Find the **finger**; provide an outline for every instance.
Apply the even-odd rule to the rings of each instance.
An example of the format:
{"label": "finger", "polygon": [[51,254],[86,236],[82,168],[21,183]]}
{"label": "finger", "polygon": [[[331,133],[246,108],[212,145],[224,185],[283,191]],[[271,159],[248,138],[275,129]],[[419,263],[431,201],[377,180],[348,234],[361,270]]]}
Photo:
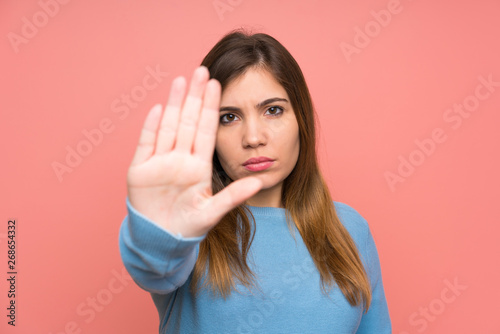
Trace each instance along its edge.
{"label": "finger", "polygon": [[256,177],[246,177],[231,183],[221,191],[212,197],[213,205],[208,210],[207,214],[216,216],[208,220],[218,222],[224,215],[237,206],[241,204],[260,191],[263,185],[262,181]]}
{"label": "finger", "polygon": [[189,92],[181,112],[181,117],[177,134],[177,138],[174,149],[185,152],[191,152],[193,143],[197,128],[198,120],[202,103],[202,98],[209,75],[208,69],[203,66],[199,66],[194,72],[191,82]]}
{"label": "finger", "polygon": [[221,85],[216,79],[210,79],[206,86],[203,101],[203,106],[196,135],[194,147],[194,154],[198,155],[204,160],[210,163],[212,162],[212,158],[214,151],[217,130],[219,122],[219,114],[221,91]]}
{"label": "finger", "polygon": [[138,145],[131,164],[132,166],[143,163],[145,161],[151,156],[152,156],[154,151],[156,138],[156,134],[160,121],[162,111],[162,107],[160,104],[156,104],[149,112],[144,122],[144,125],[141,132]]}
{"label": "finger", "polygon": [[158,132],[158,138],[155,153],[162,154],[172,150],[175,142],[179,119],[180,112],[185,93],[186,85],[186,81],[184,77],[178,77],[173,80],[167,105],[166,109],[162,118],[160,128]]}

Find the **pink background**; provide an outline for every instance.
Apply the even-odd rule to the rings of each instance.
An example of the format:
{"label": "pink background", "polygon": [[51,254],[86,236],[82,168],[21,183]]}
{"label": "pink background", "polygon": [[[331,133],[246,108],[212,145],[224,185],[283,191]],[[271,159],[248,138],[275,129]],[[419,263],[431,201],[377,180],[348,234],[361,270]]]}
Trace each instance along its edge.
{"label": "pink background", "polygon": [[[331,1],[204,0],[200,1],[66,1],[65,5],[52,0],[0,1],[0,72],[2,171],[1,176],[0,279],[1,333],[157,333],[158,317],[151,298],[124,275],[118,248],[118,229],[126,213],[126,175],[146,112],[157,102],[165,103],[172,79],[179,75],[189,76],[208,51],[227,31],[243,26],[272,35],[288,48],[303,70],[316,107],[321,128],[318,134],[320,161],[335,200],[354,206],[369,222],[378,247],[394,333],[500,333],[498,301],[500,297],[499,236],[500,163],[498,158],[500,110],[500,37],[498,1],[425,1],[421,0]],[[17,327],[7,326],[7,219],[17,218]],[[78,148],[86,154],[59,178],[52,165],[66,165],[67,152]],[[463,103],[471,110],[462,116],[451,109]],[[162,72],[156,81],[147,78],[148,68]],[[387,173],[401,174],[392,185],[386,180]],[[477,85],[488,78],[497,83],[489,88]],[[90,145],[83,132],[94,133],[94,144]],[[129,107],[120,99],[126,94],[133,96]],[[150,90],[141,88],[146,78]],[[376,14],[383,10],[392,17]]]}

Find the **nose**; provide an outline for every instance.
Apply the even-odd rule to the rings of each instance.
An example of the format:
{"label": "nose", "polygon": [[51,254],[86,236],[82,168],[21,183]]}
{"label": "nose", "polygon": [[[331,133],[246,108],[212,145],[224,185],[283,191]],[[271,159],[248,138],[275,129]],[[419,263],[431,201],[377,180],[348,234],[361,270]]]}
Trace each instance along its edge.
{"label": "nose", "polygon": [[268,138],[268,130],[266,125],[264,121],[260,120],[259,121],[259,117],[248,117],[244,123],[243,130],[242,143],[243,147],[247,148],[248,147],[253,148],[257,147],[261,145],[266,145]]}

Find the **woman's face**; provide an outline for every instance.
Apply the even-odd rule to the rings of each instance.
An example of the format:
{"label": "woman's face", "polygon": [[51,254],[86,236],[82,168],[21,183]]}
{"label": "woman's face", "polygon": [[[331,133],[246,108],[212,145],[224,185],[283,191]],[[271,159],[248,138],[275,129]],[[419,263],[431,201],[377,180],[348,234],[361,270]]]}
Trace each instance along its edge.
{"label": "woman's face", "polygon": [[[266,69],[249,68],[244,74],[230,82],[222,92],[220,118],[215,149],[222,167],[232,180],[237,180],[247,176],[256,176],[263,181],[263,189],[246,204],[258,206],[281,206],[281,190],[283,181],[291,172],[295,166],[298,159],[300,145],[298,124],[289,98],[285,90]],[[251,158],[261,158],[270,160],[266,162],[256,163],[246,165]]]}

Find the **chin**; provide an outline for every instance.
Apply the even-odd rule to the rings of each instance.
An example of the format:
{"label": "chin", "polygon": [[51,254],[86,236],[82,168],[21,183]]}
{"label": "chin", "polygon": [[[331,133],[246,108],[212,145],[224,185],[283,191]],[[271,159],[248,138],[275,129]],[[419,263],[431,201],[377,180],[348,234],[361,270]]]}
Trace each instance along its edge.
{"label": "chin", "polygon": [[262,186],[261,190],[273,188],[279,186],[282,182],[281,180],[277,180],[276,178],[266,175],[253,175],[259,178],[263,183],[263,188]]}

